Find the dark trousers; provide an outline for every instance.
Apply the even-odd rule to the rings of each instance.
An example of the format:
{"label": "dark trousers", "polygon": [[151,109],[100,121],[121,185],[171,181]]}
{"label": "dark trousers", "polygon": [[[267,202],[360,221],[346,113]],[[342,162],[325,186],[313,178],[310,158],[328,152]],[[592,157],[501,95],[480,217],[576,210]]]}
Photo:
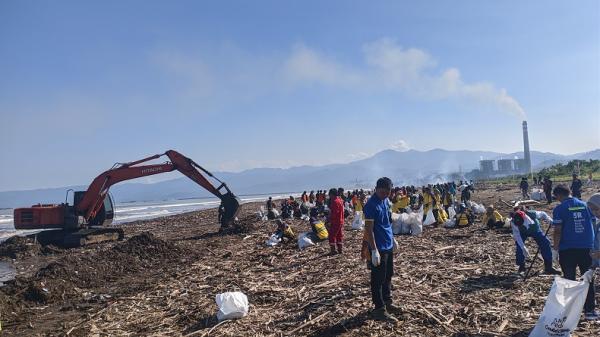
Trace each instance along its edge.
{"label": "dark trousers", "polygon": [[544,190],[544,191],[547,201],[548,204],[552,203],[552,194],[551,190]]}
{"label": "dark trousers", "polygon": [[[537,231],[538,232],[521,234],[522,241],[525,243],[528,237],[533,237],[537,244],[541,252],[544,262],[546,270],[552,267],[552,256],[551,247],[549,239],[545,236],[543,232]],[[520,266],[525,266],[525,257],[521,248],[517,243],[516,245],[516,264]]]}
{"label": "dark trousers", "polygon": [[[592,259],[590,255],[590,249],[567,249],[559,251],[559,262],[565,278],[572,280],[576,280],[576,268],[578,267],[581,274],[583,274],[588,270],[589,270],[592,264]],[[590,284],[586,299],[584,306],[584,312],[590,312],[594,311],[595,305],[595,289],[593,280]]]}
{"label": "dark trousers", "polygon": [[393,251],[380,251],[381,261],[380,265],[376,267],[369,262],[371,270],[371,287],[372,301],[376,308],[381,308],[387,303],[392,303],[391,292],[391,281],[393,273]]}

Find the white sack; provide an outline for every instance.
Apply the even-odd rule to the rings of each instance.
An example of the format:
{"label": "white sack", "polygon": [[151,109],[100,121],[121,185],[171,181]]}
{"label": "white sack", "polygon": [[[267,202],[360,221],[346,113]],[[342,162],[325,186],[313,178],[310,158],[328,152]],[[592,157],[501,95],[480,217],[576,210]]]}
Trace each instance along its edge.
{"label": "white sack", "polygon": [[314,243],[310,238],[308,235],[310,233],[304,232],[299,235],[298,241],[298,245],[299,249],[303,249],[309,246],[315,245],[314,244]]}
{"label": "white sack", "polygon": [[429,226],[435,223],[436,221],[432,211],[432,209],[430,209],[427,213],[426,217],[423,223],[423,226]]}
{"label": "white sack", "polygon": [[586,298],[590,283],[593,277],[593,270],[588,270],[583,276],[583,281],[573,281],[560,277],[555,277],[554,282],[551,288],[541,315],[529,337],[569,337],[578,324]]}
{"label": "white sack", "polygon": [[354,218],[351,227],[354,230],[363,230],[365,223],[361,211],[356,211],[354,214]]}
{"label": "white sack", "polygon": [[241,292],[227,292],[216,295],[216,302],[219,309],[217,313],[217,317],[219,321],[228,319],[232,319],[241,318],[247,315],[249,310],[249,305],[248,300],[246,295]]}

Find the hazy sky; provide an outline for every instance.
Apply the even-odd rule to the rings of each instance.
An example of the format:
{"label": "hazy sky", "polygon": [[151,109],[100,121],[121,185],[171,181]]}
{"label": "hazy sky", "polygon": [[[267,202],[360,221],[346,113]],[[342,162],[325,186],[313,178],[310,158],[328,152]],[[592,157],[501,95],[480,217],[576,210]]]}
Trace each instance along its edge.
{"label": "hazy sky", "polygon": [[387,148],[425,150],[434,148],[486,150],[509,152],[522,150],[521,121],[525,113],[529,122],[531,149],[568,154],[600,148],[600,1],[308,1],[4,1],[0,1],[0,190],[24,189],[87,183],[114,163],[134,160],[170,149],[178,150],[210,170],[239,170],[255,167],[279,167],[352,161]]}

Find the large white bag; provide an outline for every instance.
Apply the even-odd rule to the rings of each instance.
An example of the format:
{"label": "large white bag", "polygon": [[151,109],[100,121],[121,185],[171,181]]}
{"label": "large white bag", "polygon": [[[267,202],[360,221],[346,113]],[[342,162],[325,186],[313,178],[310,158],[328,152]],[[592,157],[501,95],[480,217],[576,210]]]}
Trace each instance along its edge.
{"label": "large white bag", "polygon": [[447,228],[451,228],[455,227],[456,223],[454,219],[452,218],[448,219],[444,224],[444,227]]}
{"label": "large white bag", "polygon": [[412,212],[412,210],[409,214],[409,222],[411,226],[411,235],[416,236],[420,235],[423,231],[423,210],[422,208],[417,212]]}
{"label": "large white bag", "polygon": [[315,245],[314,244],[314,243],[309,237],[307,232],[300,234],[298,240],[298,245],[299,249],[303,249],[309,246]]}
{"label": "large white bag", "polygon": [[590,283],[593,277],[593,270],[588,270],[583,276],[583,281],[573,281],[556,276],[555,278],[541,315],[529,337],[569,337],[578,324],[586,298]]}
{"label": "large white bag", "polygon": [[456,215],[456,212],[453,206],[450,206],[448,210],[448,217],[449,219],[453,219]]}
{"label": "large white bag", "polygon": [[241,292],[227,292],[216,295],[216,302],[219,309],[217,313],[217,317],[219,321],[228,319],[232,319],[241,318],[247,315],[249,310],[249,305],[248,300],[246,295]]}
{"label": "large white bag", "polygon": [[430,209],[427,213],[426,217],[423,223],[423,226],[429,226],[435,223],[436,221],[432,211],[432,209]]}
{"label": "large white bag", "polygon": [[531,195],[531,199],[538,201],[546,200],[546,198],[545,194],[542,189],[533,189]]}
{"label": "large white bag", "polygon": [[351,227],[354,230],[363,230],[365,223],[362,216],[362,212],[360,211],[356,211],[354,214],[354,218]]}

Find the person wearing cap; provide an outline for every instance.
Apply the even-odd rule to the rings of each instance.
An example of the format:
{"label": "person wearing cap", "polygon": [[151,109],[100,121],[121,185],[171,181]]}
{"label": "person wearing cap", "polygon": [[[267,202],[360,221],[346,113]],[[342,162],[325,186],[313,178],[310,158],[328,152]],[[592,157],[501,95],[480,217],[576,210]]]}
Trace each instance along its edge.
{"label": "person wearing cap", "polygon": [[538,212],[531,210],[526,211],[521,208],[517,208],[512,214],[511,226],[516,246],[516,263],[519,267],[518,272],[521,273],[526,271],[525,261],[530,255],[524,244],[527,238],[532,237],[536,242],[541,252],[544,263],[544,274],[557,275],[561,273],[552,267],[553,258],[550,241],[541,230],[540,223],[540,219],[551,223],[554,221],[544,212]]}
{"label": "person wearing cap", "polygon": [[577,174],[573,174],[572,176],[571,191],[573,197],[579,199],[581,199],[581,191],[583,184],[581,180],[579,179]]}
{"label": "person wearing cap", "polygon": [[[594,249],[595,237],[591,211],[585,203],[578,199],[570,196],[570,191],[567,186],[560,184],[555,187],[553,191],[554,197],[561,203],[553,209],[553,219],[554,232],[553,234],[554,248],[558,253],[558,259],[565,278],[572,280],[576,280],[576,269],[578,268],[582,275],[592,267],[592,250]],[[600,317],[595,310],[595,292],[594,281],[589,284],[589,288],[584,306],[584,318],[587,320],[598,320]]]}
{"label": "person wearing cap", "polygon": [[370,280],[372,300],[375,307],[371,314],[374,319],[384,321],[395,322],[399,321],[390,313],[398,313],[402,310],[392,304],[391,280],[394,273],[393,262],[393,253],[397,248],[397,244],[393,236],[388,199],[392,188],[392,183],[390,179],[385,176],[377,180],[375,191],[364,206],[365,226],[363,246],[361,253],[362,258],[368,261],[367,266],[371,269]]}
{"label": "person wearing cap", "polygon": [[343,203],[341,199],[338,195],[338,189],[332,188],[329,192],[329,196],[330,200],[329,204],[330,212],[329,217],[330,229],[328,239],[329,237],[330,251],[330,255],[341,254],[343,251],[343,236],[344,214],[344,207]]}

